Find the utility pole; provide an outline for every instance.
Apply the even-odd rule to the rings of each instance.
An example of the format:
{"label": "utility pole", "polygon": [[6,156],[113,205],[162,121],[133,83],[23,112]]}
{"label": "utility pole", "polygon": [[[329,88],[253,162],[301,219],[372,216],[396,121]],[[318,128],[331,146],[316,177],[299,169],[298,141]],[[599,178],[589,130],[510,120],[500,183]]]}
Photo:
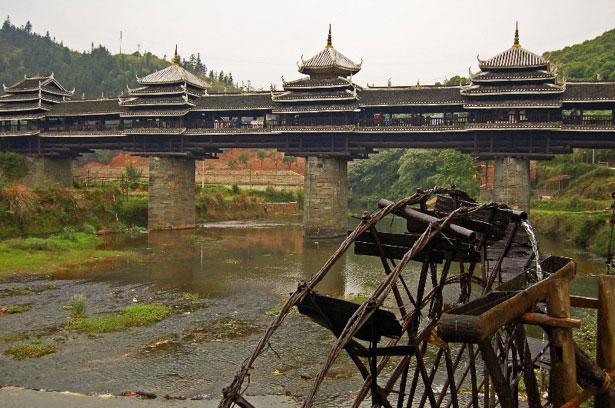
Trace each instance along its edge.
{"label": "utility pole", "polygon": [[122,46],[123,34],[121,29],[120,31],[120,38],[119,53],[121,56],[122,52]]}

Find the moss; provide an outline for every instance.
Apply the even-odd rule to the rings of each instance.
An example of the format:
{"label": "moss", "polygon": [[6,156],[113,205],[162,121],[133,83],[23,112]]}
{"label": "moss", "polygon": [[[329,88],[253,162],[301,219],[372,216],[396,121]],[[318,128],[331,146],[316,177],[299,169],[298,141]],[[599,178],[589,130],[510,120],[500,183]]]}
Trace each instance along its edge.
{"label": "moss", "polygon": [[106,315],[88,318],[71,318],[67,326],[69,330],[85,333],[101,333],[119,331],[133,327],[149,325],[161,321],[171,313],[171,309],[165,305],[157,304],[138,304],[125,307],[119,312],[115,314]]}
{"label": "moss", "polygon": [[38,358],[48,354],[55,353],[58,349],[53,345],[48,344],[44,344],[37,342],[32,343],[13,345],[6,350],[5,354],[9,355],[16,359],[20,360],[28,358]]}
{"label": "moss", "polygon": [[226,319],[222,319],[213,321],[204,325],[196,327],[184,333],[182,337],[183,341],[194,343],[200,343],[214,341],[232,340],[249,336],[258,332],[260,329],[251,322],[246,320]]}
{"label": "moss", "polygon": [[31,305],[27,304],[17,304],[19,305],[1,306],[0,307],[0,315],[5,314],[17,314],[26,312],[30,310],[31,309]]}

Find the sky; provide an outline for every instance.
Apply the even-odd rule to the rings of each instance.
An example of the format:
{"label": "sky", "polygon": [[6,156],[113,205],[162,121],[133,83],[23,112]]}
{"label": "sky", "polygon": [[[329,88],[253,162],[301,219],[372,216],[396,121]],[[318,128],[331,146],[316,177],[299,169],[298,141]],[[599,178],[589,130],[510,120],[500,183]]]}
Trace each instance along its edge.
{"label": "sky", "polygon": [[303,0],[103,0],[0,0],[0,12],[9,16],[15,25],[21,26],[30,20],[36,33],[49,33],[70,48],[81,51],[90,49],[91,43],[104,45],[113,53],[119,53],[121,30],[123,34],[122,51],[126,53],[139,49],[170,58],[177,43],[181,56],[199,52],[209,68],[233,72],[233,77],[240,82],[250,80],[253,86],[268,89],[271,83],[280,86],[282,75],[286,81],[298,78],[297,65],[302,55],[307,59],[325,47],[328,24],[333,24],[333,47],[356,62],[363,60],[363,69],[353,78],[358,84],[383,85],[390,79],[393,85],[430,84],[458,74],[467,76],[469,66],[477,72],[477,54],[485,60],[512,45],[515,21],[519,21],[521,45],[538,54],[593,38],[615,27],[615,0],[467,0],[404,0]]}

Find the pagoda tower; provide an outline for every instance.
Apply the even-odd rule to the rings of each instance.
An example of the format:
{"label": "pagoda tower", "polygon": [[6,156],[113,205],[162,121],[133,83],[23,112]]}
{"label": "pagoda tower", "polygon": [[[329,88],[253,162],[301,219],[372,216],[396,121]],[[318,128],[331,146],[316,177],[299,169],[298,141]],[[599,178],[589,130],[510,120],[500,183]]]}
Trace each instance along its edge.
{"label": "pagoda tower", "polygon": [[[478,129],[493,126],[510,128],[512,133],[507,137],[514,138],[526,129],[531,129],[533,123],[545,123],[554,122],[555,127],[561,119],[562,94],[565,90],[565,86],[558,84],[555,73],[546,59],[522,47],[519,38],[519,29],[517,24],[513,43],[511,47],[493,57],[486,60],[479,59],[480,72],[475,74],[470,71],[471,84],[461,88],[461,94],[464,98],[463,107],[470,112],[469,121]],[[529,159],[525,156],[503,156],[495,159],[493,201],[504,202],[514,207],[529,210],[530,201],[529,170]]]}
{"label": "pagoda tower", "polygon": [[[357,64],[335,49],[332,41],[331,24],[329,30],[325,47],[314,56],[306,60],[301,57],[301,62],[298,66],[299,72],[308,76],[297,80],[283,83],[283,92],[271,92],[274,107],[271,114],[278,116],[281,125],[302,126],[325,126],[334,129],[337,124],[352,123],[353,112],[359,110],[359,87],[352,82],[352,76],[360,71],[361,63]],[[303,216],[304,236],[311,238],[331,238],[347,235],[348,194],[347,173],[347,160],[351,157],[343,157],[320,153],[306,152],[298,154],[306,156],[306,175],[304,183],[304,209]],[[329,139],[335,136],[326,135]]]}
{"label": "pagoda tower", "polygon": [[[68,100],[73,96],[75,90],[69,91],[52,74],[46,75],[24,76],[24,79],[8,87],[3,85],[4,93],[0,98],[0,135],[9,137],[18,136],[26,137],[38,135],[41,131],[41,124],[46,115],[55,105]],[[21,180],[25,184],[33,186],[48,185],[67,187],[72,187],[72,158],[71,154],[48,156],[40,154],[27,157],[28,169],[28,175]]]}
{"label": "pagoda tower", "polygon": [[[120,115],[126,127],[125,133],[148,139],[154,143],[169,143],[169,136],[181,136],[186,130],[187,125],[185,117],[200,97],[207,94],[206,83],[181,66],[176,46],[172,65],[141,78],[137,77],[140,87],[133,89],[128,88],[129,98],[119,100],[123,109]],[[149,178],[148,229],[152,230],[194,228],[195,224],[195,158],[187,152],[180,151],[175,153],[149,152],[143,154],[149,156]]]}

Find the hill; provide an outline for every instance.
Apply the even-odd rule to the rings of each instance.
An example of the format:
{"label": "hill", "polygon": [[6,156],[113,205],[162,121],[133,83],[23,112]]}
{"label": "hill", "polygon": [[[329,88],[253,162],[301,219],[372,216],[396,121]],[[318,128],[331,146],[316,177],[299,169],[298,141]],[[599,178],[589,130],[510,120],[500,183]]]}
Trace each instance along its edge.
{"label": "hill", "polygon": [[[128,54],[112,54],[102,45],[95,47],[93,43],[90,52],[79,52],[71,50],[61,42],[57,42],[48,32],[44,36],[33,32],[30,22],[22,27],[16,27],[7,17],[0,31],[0,82],[8,86],[22,79],[25,75],[53,73],[67,89],[76,89],[75,97],[96,98],[102,96],[117,96],[126,91],[126,86],[137,87],[136,76],[142,76],[167,66],[171,63],[149,52]],[[208,69],[197,54],[183,60],[183,65],[194,73],[206,79],[213,91],[234,91],[238,90],[231,74],[226,75],[221,71],[217,73]]]}
{"label": "hill", "polygon": [[545,52],[544,57],[557,66],[560,70],[559,74],[569,80],[615,80],[615,29],[612,29],[593,39],[555,51]]}

